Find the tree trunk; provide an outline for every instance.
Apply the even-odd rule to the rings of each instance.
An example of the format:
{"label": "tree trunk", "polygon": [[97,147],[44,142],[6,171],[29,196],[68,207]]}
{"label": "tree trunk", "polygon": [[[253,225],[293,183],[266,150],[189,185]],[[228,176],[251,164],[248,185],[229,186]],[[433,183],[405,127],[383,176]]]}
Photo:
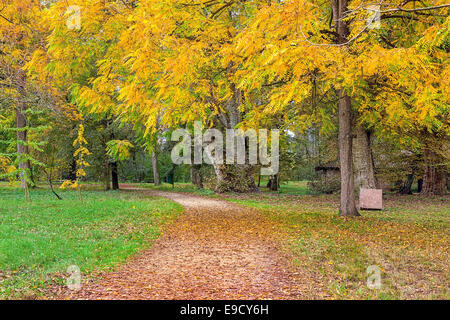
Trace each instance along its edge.
{"label": "tree trunk", "polygon": [[112,185],[112,189],[115,190],[119,190],[119,186],[118,171],[118,166],[117,162],[113,162],[112,164],[111,162],[111,171]]}
{"label": "tree trunk", "polygon": [[152,163],[154,180],[154,184],[155,186],[159,186],[161,183],[160,179],[158,163],[157,156],[156,152],[154,151],[152,154]]}
{"label": "tree trunk", "polygon": [[217,177],[217,184],[215,190],[220,193],[227,192],[238,192],[236,193],[254,192],[259,191],[255,184],[254,178],[254,174],[255,166],[249,165],[214,165],[215,170]]}
{"label": "tree trunk", "polygon": [[352,118],[352,109],[350,97],[346,95],[345,91],[342,88],[339,92],[339,138],[341,181],[340,213],[340,216],[358,216],[360,215],[356,207],[354,188],[354,179],[352,155],[352,132],[351,128]]}
{"label": "tree trunk", "polygon": [[71,162],[69,171],[67,176],[68,180],[73,181],[77,180],[76,179],[76,170],[77,172],[76,164],[76,160],[74,159],[72,159],[72,162]]}
{"label": "tree trunk", "polygon": [[272,191],[278,191],[279,189],[279,175],[277,174],[275,175],[270,177],[267,186],[268,189]]}
{"label": "tree trunk", "polygon": [[403,185],[399,191],[397,192],[400,194],[412,194],[412,185],[414,181],[414,174],[412,173],[410,174],[408,174],[406,179]]}
{"label": "tree trunk", "polygon": [[[341,88],[339,92],[339,138],[341,181],[340,212],[340,216],[359,216],[359,212],[356,208],[354,189],[354,180],[352,146],[352,109],[350,97],[346,94],[345,89]],[[337,36],[336,43],[341,44],[345,43],[349,34],[348,20],[343,20],[348,9],[348,0],[332,0],[332,7],[333,17],[335,24],[335,28]]]}
{"label": "tree trunk", "polygon": [[419,179],[418,182],[418,193],[421,193],[423,188],[423,179]]}
{"label": "tree trunk", "polygon": [[353,142],[353,159],[355,170],[355,184],[357,192],[362,188],[377,189],[377,184],[375,175],[374,164],[372,155],[371,142],[371,133],[364,128],[360,125],[355,125],[355,136]]}
{"label": "tree trunk", "polygon": [[174,164],[172,164],[172,167],[167,174],[165,178],[166,182],[170,184],[172,184],[172,188],[174,188],[175,180],[175,175],[176,165]]}
{"label": "tree trunk", "polygon": [[141,182],[140,179],[138,167],[137,163],[136,154],[137,153],[133,152],[132,160],[134,167],[135,178],[135,182]]}
{"label": "tree trunk", "polygon": [[107,159],[105,159],[105,166],[104,175],[105,191],[107,191],[111,190],[111,184],[110,173],[110,169],[109,160]]}
{"label": "tree trunk", "polygon": [[421,194],[424,195],[442,195],[446,193],[446,189],[447,177],[446,167],[444,163],[444,159],[440,156],[434,151],[426,147],[424,151],[425,169],[423,183]]}
{"label": "tree trunk", "polygon": [[[213,164],[217,179],[216,192],[236,192],[241,193],[258,191],[254,178],[254,174],[256,169],[256,165],[244,164]],[[219,120],[225,129],[235,129],[242,119],[242,115],[239,107],[242,101],[242,92],[238,89],[234,83],[230,83],[230,88],[233,94],[224,105],[225,112],[219,114]],[[233,66],[231,62],[227,69],[230,73]],[[224,159],[226,159],[226,155],[224,152]]]}
{"label": "tree trunk", "polygon": [[52,192],[57,198],[58,200],[62,200],[62,199],[55,191],[53,186],[52,175],[52,169],[48,169],[50,170],[48,171],[44,169],[45,174],[46,174],[49,185]]}
{"label": "tree trunk", "polygon": [[25,115],[23,114],[24,108],[24,104],[20,102],[16,109],[16,118],[17,140],[17,150],[19,162],[20,178],[21,183],[21,187],[25,189],[28,187],[29,183],[30,163],[26,158],[28,154],[27,137],[27,131],[25,128],[27,127],[27,123]]}
{"label": "tree trunk", "polygon": [[190,168],[190,175],[191,183],[197,187],[199,189],[203,189],[203,179],[201,171],[201,165],[191,165]]}
{"label": "tree trunk", "polygon": [[34,168],[31,164],[29,160],[28,161],[28,165],[30,169],[30,176],[29,174],[30,181],[29,181],[31,185],[32,188],[36,188],[37,187],[36,184],[35,179]]}

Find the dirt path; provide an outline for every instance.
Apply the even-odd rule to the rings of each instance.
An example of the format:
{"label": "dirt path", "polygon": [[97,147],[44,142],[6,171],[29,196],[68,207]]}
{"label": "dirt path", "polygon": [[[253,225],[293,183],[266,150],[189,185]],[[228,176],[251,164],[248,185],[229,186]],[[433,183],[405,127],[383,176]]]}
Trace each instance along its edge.
{"label": "dirt path", "polygon": [[186,211],[154,244],[151,249],[142,252],[115,272],[108,273],[95,280],[83,285],[82,291],[76,292],[62,292],[62,298],[77,299],[304,299],[312,298],[308,292],[312,285],[306,275],[294,270],[286,257],[281,254],[276,238],[279,229],[275,224],[256,211],[226,202],[193,195],[167,192],[146,191],[150,195],[163,196],[179,203],[185,207]]}

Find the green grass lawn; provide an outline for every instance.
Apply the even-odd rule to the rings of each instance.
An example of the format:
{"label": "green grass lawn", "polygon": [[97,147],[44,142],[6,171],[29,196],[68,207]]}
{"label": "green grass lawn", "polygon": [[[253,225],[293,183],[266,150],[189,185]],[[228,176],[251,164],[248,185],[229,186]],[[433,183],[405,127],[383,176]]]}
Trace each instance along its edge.
{"label": "green grass lawn", "polygon": [[41,189],[31,191],[32,202],[24,202],[23,192],[16,189],[2,186],[0,190],[0,298],[28,298],[39,297],[53,280],[64,281],[63,276],[70,265],[77,265],[84,274],[113,269],[133,254],[151,245],[152,241],[160,235],[163,225],[171,221],[182,211],[182,207],[166,199],[144,197],[138,193],[124,192],[112,192],[84,191],[82,203],[77,198],[77,192],[57,190],[64,199],[61,201],[56,200],[49,190]]}
{"label": "green grass lawn", "polygon": [[[324,290],[329,298],[346,299],[450,299],[449,253],[450,197],[424,198],[418,195],[408,196],[386,195],[384,211],[361,211],[362,218],[341,218],[337,216],[339,199],[337,195],[314,195],[294,196],[255,195],[225,196],[230,201],[259,209],[279,224],[286,233],[288,241],[284,241],[284,248],[287,254],[291,256],[296,265],[312,272],[310,276],[318,278],[318,282],[325,285]],[[382,289],[370,289],[366,286],[367,276],[367,266],[377,265],[382,273]]]}

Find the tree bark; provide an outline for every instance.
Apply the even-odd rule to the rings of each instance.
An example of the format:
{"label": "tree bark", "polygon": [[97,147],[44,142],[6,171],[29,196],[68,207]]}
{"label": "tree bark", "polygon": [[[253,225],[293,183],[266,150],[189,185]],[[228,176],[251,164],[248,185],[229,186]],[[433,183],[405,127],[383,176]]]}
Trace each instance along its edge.
{"label": "tree bark", "polygon": [[400,189],[398,193],[401,194],[412,194],[412,185],[414,181],[414,174],[412,173],[410,174],[408,174],[406,179],[404,183],[403,184],[402,188]]}
{"label": "tree bark", "polygon": [[158,164],[157,155],[155,151],[153,151],[152,154],[152,163],[154,180],[154,184],[155,186],[159,186],[161,183],[160,179],[159,170]]}
{"label": "tree bark", "polygon": [[[340,212],[340,216],[358,216],[360,215],[356,207],[354,189],[354,180],[352,146],[352,109],[350,97],[346,93],[344,88],[339,88],[339,138],[341,181]],[[332,10],[335,23],[335,28],[337,36],[336,43],[341,44],[345,43],[349,34],[348,20],[344,20],[345,14],[348,9],[348,0],[332,0]]]}
{"label": "tree bark", "polygon": [[113,162],[112,164],[111,162],[111,170],[112,188],[114,190],[119,190],[119,186],[118,171],[118,166],[117,162]]}
{"label": "tree bark", "polygon": [[17,152],[19,160],[19,166],[21,186],[22,188],[26,189],[29,185],[28,181],[29,177],[28,176],[30,169],[30,165],[29,161],[24,158],[28,155],[27,136],[28,132],[25,128],[27,127],[27,121],[25,115],[23,114],[24,108],[24,104],[20,102],[16,109],[16,118],[17,140]]}
{"label": "tree bark", "polygon": [[135,178],[135,182],[141,182],[140,180],[139,173],[136,156],[136,152],[133,152],[132,155],[132,160],[134,168]]}
{"label": "tree bark", "polygon": [[58,200],[62,200],[62,199],[55,191],[53,186],[52,175],[52,169],[48,169],[50,170],[48,172],[45,168],[44,170],[45,174],[46,174],[49,185],[52,192],[57,198]]}
{"label": "tree bark", "polygon": [[[241,193],[258,191],[254,178],[256,166],[248,164],[213,164],[217,179],[216,192],[236,192]],[[233,94],[224,105],[224,109],[226,112],[219,114],[219,120],[225,129],[234,129],[242,121],[242,116],[239,107],[242,101],[242,92],[238,89],[234,83],[230,83],[230,89],[234,92]],[[233,66],[231,62],[228,68],[229,73]],[[226,159],[226,154],[224,154],[224,159]]]}
{"label": "tree bark", "polygon": [[105,191],[107,191],[111,190],[111,186],[110,171],[109,159],[107,157],[105,160],[104,181],[105,185]]}
{"label": "tree bark", "polygon": [[447,177],[446,167],[444,163],[444,159],[440,156],[433,150],[426,147],[424,151],[425,169],[422,188],[421,193],[423,195],[442,195],[446,193],[446,189]]}
{"label": "tree bark", "polygon": [[357,192],[362,188],[377,189],[377,184],[375,174],[371,143],[371,133],[364,128],[360,125],[355,125],[355,136],[353,142],[353,159],[355,170],[355,184]]}
{"label": "tree bark", "polygon": [[197,187],[199,189],[203,189],[203,179],[201,171],[201,165],[191,165],[190,168],[190,175],[191,183]]}
{"label": "tree bark", "polygon": [[76,161],[73,157],[72,160],[70,164],[69,171],[66,176],[68,180],[73,181],[77,180],[76,179]]}
{"label": "tree bark", "polygon": [[270,177],[268,182],[267,184],[267,188],[272,191],[278,191],[279,189],[279,175],[277,174],[275,175]]}
{"label": "tree bark", "polygon": [[229,165],[223,164],[225,165],[214,165],[215,170],[217,177],[216,193],[217,192],[221,193],[226,192],[235,192],[239,193],[254,192],[259,191],[255,183],[254,176],[255,166],[249,165],[236,165],[238,164]]}
{"label": "tree bark", "polygon": [[421,193],[423,188],[423,179],[419,179],[418,182],[418,193]]}
{"label": "tree bark", "polygon": [[341,180],[340,212],[340,216],[358,216],[360,215],[356,207],[354,188],[354,179],[352,155],[352,132],[351,128],[352,118],[352,109],[350,97],[346,95],[345,91],[342,88],[339,92],[339,139]]}

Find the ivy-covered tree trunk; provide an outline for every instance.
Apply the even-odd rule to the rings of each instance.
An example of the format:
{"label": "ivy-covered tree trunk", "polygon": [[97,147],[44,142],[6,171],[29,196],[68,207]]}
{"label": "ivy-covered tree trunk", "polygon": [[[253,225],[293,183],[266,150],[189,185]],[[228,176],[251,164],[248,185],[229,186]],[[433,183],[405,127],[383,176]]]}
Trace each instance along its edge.
{"label": "ivy-covered tree trunk", "polygon": [[[217,177],[216,192],[235,192],[242,193],[259,191],[255,183],[254,177],[256,166],[248,164],[213,164],[214,169]],[[224,107],[225,112],[219,115],[219,119],[224,128],[233,129],[242,121],[241,112],[239,108],[240,103],[241,105],[242,93],[233,83],[229,85],[234,93],[227,102]],[[232,63],[228,68],[230,70],[232,67]],[[224,154],[224,162],[226,158],[226,154]]]}
{"label": "ivy-covered tree trunk", "polygon": [[362,188],[366,188],[373,189],[377,188],[377,184],[375,174],[374,163],[372,155],[371,138],[371,133],[364,128],[360,125],[355,125],[354,127],[353,154],[353,160],[355,172],[355,185],[357,193]]}
{"label": "ivy-covered tree trunk", "polygon": [[17,152],[19,160],[20,179],[21,183],[21,187],[25,189],[28,187],[28,183],[27,176],[30,170],[30,162],[26,159],[28,155],[28,149],[27,142],[28,144],[27,135],[28,133],[26,128],[27,126],[27,121],[25,116],[23,112],[24,110],[24,104],[20,102],[16,109],[16,118],[17,140]]}
{"label": "ivy-covered tree trunk", "polygon": [[425,148],[424,152],[425,168],[422,188],[421,193],[423,195],[442,195],[446,193],[447,173],[447,169],[445,163],[445,159],[441,156],[435,151],[429,148]]}
{"label": "ivy-covered tree trunk", "polygon": [[214,166],[217,177],[217,183],[215,191],[220,193],[227,192],[235,192],[239,193],[254,192],[259,191],[255,183],[254,176],[256,167],[252,165],[227,165],[225,164],[223,165]]}

